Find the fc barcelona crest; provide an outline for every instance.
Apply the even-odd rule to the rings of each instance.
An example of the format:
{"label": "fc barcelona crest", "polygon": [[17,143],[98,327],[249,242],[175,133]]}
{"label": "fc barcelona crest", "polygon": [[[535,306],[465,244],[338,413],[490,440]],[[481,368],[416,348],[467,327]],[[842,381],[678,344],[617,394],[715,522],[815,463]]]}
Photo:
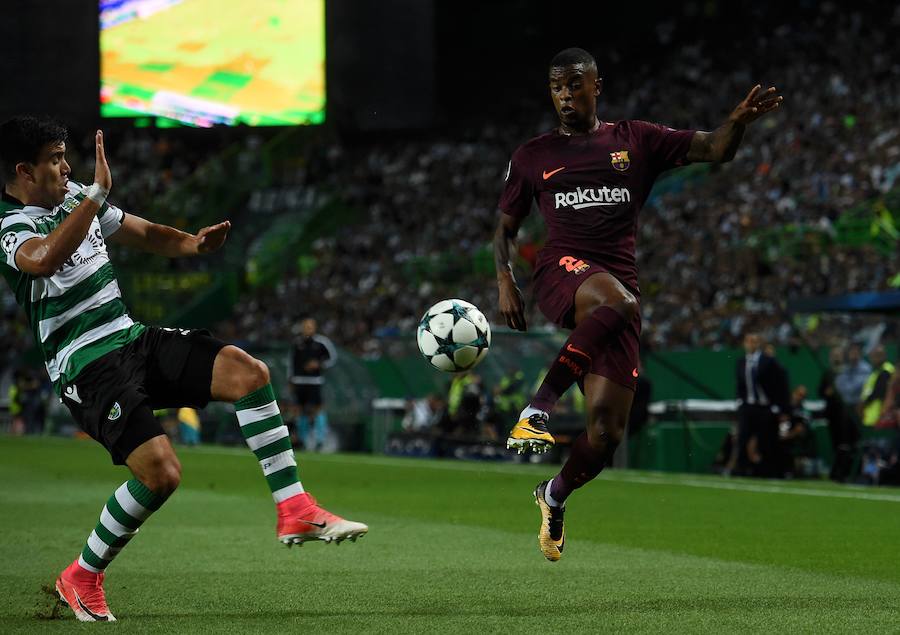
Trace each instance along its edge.
{"label": "fc barcelona crest", "polygon": [[625,171],[629,167],[630,163],[627,149],[622,151],[612,152],[610,153],[612,166],[619,171]]}

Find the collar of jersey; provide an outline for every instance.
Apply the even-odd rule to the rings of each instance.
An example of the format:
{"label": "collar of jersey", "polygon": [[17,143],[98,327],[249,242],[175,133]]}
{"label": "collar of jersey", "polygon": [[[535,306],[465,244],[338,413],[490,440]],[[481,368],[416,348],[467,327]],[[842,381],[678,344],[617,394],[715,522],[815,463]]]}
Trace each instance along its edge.
{"label": "collar of jersey", "polygon": [[52,209],[45,208],[33,205],[26,205],[22,202],[9,194],[3,189],[0,193],[3,202],[9,204],[16,206],[16,211],[24,212],[24,213],[37,216],[45,216],[53,213]]}

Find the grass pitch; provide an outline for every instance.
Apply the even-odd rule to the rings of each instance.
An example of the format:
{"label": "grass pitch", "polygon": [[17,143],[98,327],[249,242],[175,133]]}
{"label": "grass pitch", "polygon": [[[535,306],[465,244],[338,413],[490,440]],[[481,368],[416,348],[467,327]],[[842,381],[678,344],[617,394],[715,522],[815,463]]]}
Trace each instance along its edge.
{"label": "grass pitch", "polygon": [[[93,626],[124,632],[546,632],[898,632],[900,623],[900,491],[839,487],[822,483],[778,483],[612,471],[572,496],[568,506],[566,552],[559,563],[545,562],[537,547],[538,514],[530,490],[549,471],[540,467],[394,459],[350,455],[298,457],[303,482],[330,510],[370,524],[370,534],[355,544],[312,544],[289,550],[275,541],[273,506],[257,463],[247,450],[221,448],[179,449],[184,469],[182,488],[146,525],[110,568],[105,589],[118,624]],[[41,592],[80,550],[109,494],[128,477],[125,469],[112,467],[103,449],[88,441],[0,438],[0,598],[0,632],[61,632],[73,628],[74,618],[67,608],[54,619],[53,600]]]}

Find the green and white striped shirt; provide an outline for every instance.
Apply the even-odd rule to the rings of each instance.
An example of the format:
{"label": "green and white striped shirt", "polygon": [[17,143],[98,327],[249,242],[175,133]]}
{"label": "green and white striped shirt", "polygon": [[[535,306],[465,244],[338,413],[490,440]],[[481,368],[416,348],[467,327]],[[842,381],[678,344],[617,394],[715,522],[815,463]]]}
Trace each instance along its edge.
{"label": "green and white striped shirt", "polygon": [[106,249],[105,239],[119,229],[124,219],[124,211],[109,204],[104,204],[79,247],[51,277],[37,277],[20,271],[14,260],[21,244],[32,238],[46,236],[61,223],[84,198],[85,186],[69,180],[67,194],[63,202],[52,210],[36,206],[25,206],[6,197],[0,202],[0,269],[14,293],[18,304],[23,307],[57,394],[61,394],[62,386],[71,381],[92,361],[135,340],[146,328],[129,317]]}

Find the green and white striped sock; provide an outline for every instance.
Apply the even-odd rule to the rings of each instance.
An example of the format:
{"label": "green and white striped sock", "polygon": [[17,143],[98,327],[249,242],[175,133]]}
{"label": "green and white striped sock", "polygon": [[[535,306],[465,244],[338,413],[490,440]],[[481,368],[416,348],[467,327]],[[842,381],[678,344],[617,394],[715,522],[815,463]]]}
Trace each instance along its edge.
{"label": "green and white striped sock", "polygon": [[298,478],[297,466],[287,427],[284,425],[271,384],[268,384],[235,402],[236,413],[242,432],[247,444],[257,457],[275,501],[277,503],[305,492]]}
{"label": "green and white striped sock", "polygon": [[142,523],[165,502],[166,498],[153,492],[137,479],[133,478],[121,485],[109,499],[103,509],[98,523],[90,535],[78,561],[81,567],[94,573],[103,572],[108,565],[137,532]]}

